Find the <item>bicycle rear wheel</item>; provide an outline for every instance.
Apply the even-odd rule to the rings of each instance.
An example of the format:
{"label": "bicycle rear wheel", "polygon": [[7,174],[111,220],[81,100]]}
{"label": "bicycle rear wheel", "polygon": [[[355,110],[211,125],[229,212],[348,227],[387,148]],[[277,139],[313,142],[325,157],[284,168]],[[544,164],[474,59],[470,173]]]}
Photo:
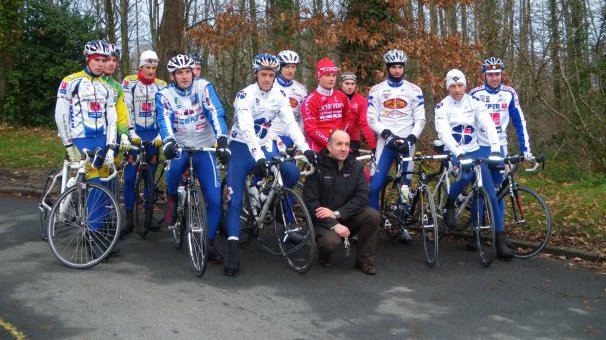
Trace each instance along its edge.
{"label": "bicycle rear wheel", "polygon": [[[135,229],[141,237],[145,237],[149,231],[150,227],[153,222],[153,217],[155,190],[154,182],[150,168],[144,168],[137,173],[136,186],[135,185],[134,219]],[[146,181],[148,184],[147,188],[145,185]]]}
{"label": "bicycle rear wheel", "polygon": [[414,214],[416,220],[418,221],[417,226],[422,232],[424,253],[427,265],[431,267],[435,266],[437,261],[439,244],[438,226],[439,226],[436,214],[435,205],[432,195],[428,187],[421,186],[418,190],[416,198],[416,208]]}
{"label": "bicycle rear wheel", "polygon": [[56,258],[65,265],[72,268],[87,268],[97,264],[108,256],[117,242],[120,231],[120,211],[116,200],[108,188],[100,184],[86,182],[71,187],[60,196],[50,213],[47,233],[50,248]]}
{"label": "bicycle rear wheel", "polygon": [[315,234],[313,224],[308,211],[300,195],[290,188],[281,187],[274,197],[273,211],[274,221],[274,228],[280,250],[291,269],[298,273],[304,273],[310,269],[314,260],[316,252]]}
{"label": "bicycle rear wheel", "polygon": [[537,192],[530,188],[523,185],[518,184],[511,197],[506,189],[500,195],[499,200],[505,199],[504,221],[505,225],[505,230],[512,245],[512,251],[515,257],[522,258],[528,258],[536,255],[544,249],[548,242],[550,237],[552,228],[551,215],[548,207],[545,201]]}
{"label": "bicycle rear wheel", "polygon": [[[57,169],[50,171],[44,182],[41,201],[38,206],[40,210],[40,233],[41,239],[45,241],[48,239],[47,234],[47,229],[48,219],[51,210],[61,194],[62,169]],[[55,181],[52,187],[53,181]]]}
{"label": "bicycle rear wheel", "polygon": [[476,243],[479,251],[480,259],[483,265],[487,267],[492,263],[495,255],[495,224],[493,208],[492,204],[488,195],[484,188],[479,188],[472,193],[475,195],[475,201],[471,203],[475,206],[473,217],[474,219],[472,229],[476,239]]}
{"label": "bicycle rear wheel", "polygon": [[186,204],[186,212],[187,236],[190,264],[195,275],[199,277],[203,275],[207,267],[207,252],[208,248],[207,229],[207,222],[206,203],[204,197],[199,188],[192,186],[189,191],[189,198]]}
{"label": "bicycle rear wheel", "polygon": [[404,228],[405,222],[404,218],[406,206],[403,203],[399,202],[399,184],[397,179],[391,176],[389,176],[382,188],[380,195],[380,205],[379,210],[381,214],[381,227],[391,239],[395,240],[399,239],[401,228]]}

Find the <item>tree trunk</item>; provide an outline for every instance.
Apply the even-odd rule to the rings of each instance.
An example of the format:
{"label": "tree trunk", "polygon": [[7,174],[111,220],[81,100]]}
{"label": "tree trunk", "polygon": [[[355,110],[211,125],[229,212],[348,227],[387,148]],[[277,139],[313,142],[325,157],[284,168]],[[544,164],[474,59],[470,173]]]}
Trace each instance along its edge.
{"label": "tree trunk", "polygon": [[115,16],[113,2],[112,0],[105,0],[105,17],[106,21],[107,33],[108,42],[115,44],[117,40],[116,37],[115,20]]}
{"label": "tree trunk", "polygon": [[161,79],[169,79],[166,67],[168,60],[173,56],[181,52],[182,52],[183,46],[185,24],[184,15],[185,7],[184,0],[165,0],[164,5],[164,9],[162,19],[160,26],[158,54],[160,61],[158,68],[158,74]]}
{"label": "tree trunk", "polygon": [[[130,74],[130,53],[129,49],[128,14],[128,0],[120,0],[120,18],[121,26],[120,30],[121,38],[121,74],[124,76]],[[138,30],[138,21],[136,24]],[[138,37],[138,31],[137,33],[137,39]]]}

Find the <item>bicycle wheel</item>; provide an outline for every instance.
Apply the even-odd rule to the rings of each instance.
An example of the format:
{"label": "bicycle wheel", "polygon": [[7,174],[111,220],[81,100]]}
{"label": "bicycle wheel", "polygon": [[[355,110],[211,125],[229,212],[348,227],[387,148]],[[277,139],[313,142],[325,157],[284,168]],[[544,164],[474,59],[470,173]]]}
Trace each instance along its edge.
{"label": "bicycle wheel", "polygon": [[[134,219],[135,229],[141,237],[145,237],[149,231],[150,227],[153,222],[153,212],[155,200],[155,191],[153,177],[149,168],[145,168],[138,172],[137,175],[135,190],[134,215]],[[147,189],[145,185],[146,181],[148,184]]]}
{"label": "bicycle wheel", "polygon": [[116,200],[109,189],[103,185],[95,183],[85,182],[72,187],[63,193],[54,206],[50,213],[47,233],[50,248],[56,258],[65,265],[72,268],[87,268],[95,265],[107,257],[111,252],[118,239],[120,232],[120,212]]}
{"label": "bicycle wheel", "polygon": [[472,203],[474,206],[474,222],[472,227],[482,264],[487,267],[492,263],[495,255],[495,224],[493,207],[487,192],[482,188],[473,191],[475,198]]}
{"label": "bicycle wheel", "polygon": [[422,230],[423,243],[424,251],[427,264],[431,267],[435,266],[437,260],[439,244],[438,223],[435,206],[432,195],[428,187],[421,186],[418,190],[416,198],[416,206],[414,214],[415,218],[417,221],[417,228]]}
{"label": "bicycle wheel", "polygon": [[512,251],[515,257],[522,258],[528,258],[536,255],[544,249],[548,242],[550,237],[552,228],[551,215],[548,207],[545,201],[537,192],[530,188],[519,184],[511,197],[507,189],[500,195],[499,200],[505,199],[504,221],[507,234],[512,245]]}
{"label": "bicycle wheel", "polygon": [[300,195],[290,188],[283,187],[275,194],[273,203],[274,229],[276,234],[279,247],[289,266],[297,273],[304,273],[310,269],[315,257],[316,251],[315,235],[312,221],[308,211]]}
{"label": "bicycle wheel", "polygon": [[41,201],[38,206],[40,211],[40,233],[41,239],[45,241],[48,239],[47,234],[47,229],[48,219],[51,210],[60,195],[62,176],[62,169],[56,169],[51,171],[50,171],[44,182]]}
{"label": "bicycle wheel", "polygon": [[[239,242],[238,244],[240,248],[246,248],[251,242],[255,235],[255,217],[249,202],[250,202],[247,191],[243,192],[243,205],[240,214],[240,227]],[[220,233],[227,236],[227,209],[228,203],[231,197],[231,193],[228,190],[225,179],[222,179],[222,198],[223,216],[220,228]]]}
{"label": "bicycle wheel", "polygon": [[203,275],[207,266],[207,252],[208,248],[207,229],[207,225],[206,202],[199,188],[192,186],[189,191],[189,198],[186,204],[186,218],[188,247],[190,262],[195,275],[199,277]]}
{"label": "bicycle wheel", "polygon": [[381,226],[390,238],[394,240],[399,239],[400,233],[400,228],[404,228],[405,223],[404,218],[406,206],[399,202],[399,184],[397,179],[391,176],[390,175],[381,189],[380,198],[380,205],[379,210],[381,214]]}

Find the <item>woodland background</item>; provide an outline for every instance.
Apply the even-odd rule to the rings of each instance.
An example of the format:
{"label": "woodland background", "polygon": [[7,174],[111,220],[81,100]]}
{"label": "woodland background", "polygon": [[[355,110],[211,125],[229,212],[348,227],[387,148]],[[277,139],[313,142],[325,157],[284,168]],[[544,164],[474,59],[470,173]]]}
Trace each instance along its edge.
{"label": "woodland background", "polygon": [[381,55],[389,48],[401,48],[409,55],[405,77],[421,86],[426,96],[426,110],[429,123],[422,138],[423,144],[429,145],[435,133],[433,129],[433,105],[446,95],[443,79],[449,68],[460,68],[468,75],[468,89],[481,84],[481,61],[490,56],[500,57],[506,64],[506,79],[518,92],[528,123],[534,152],[547,154],[552,159],[565,160],[598,174],[606,172],[606,0],[462,0],[241,0],[237,1],[215,0],[3,0],[0,4],[0,120],[14,126],[52,126],[56,92],[61,79],[83,67],[82,48],[87,40],[102,38],[121,46],[123,56],[117,80],[136,71],[138,56],[145,49],[154,49],[162,59],[158,77],[168,80],[165,68],[168,58],[178,52],[195,52],[204,57],[203,75],[214,83],[231,118],[234,94],[250,82],[250,61],[255,54],[290,49],[297,51],[303,60],[297,77],[312,90],[316,85],[313,75],[315,63],[324,56],[332,57],[343,70],[352,70],[358,74],[361,93],[366,94],[369,87],[386,77]]}

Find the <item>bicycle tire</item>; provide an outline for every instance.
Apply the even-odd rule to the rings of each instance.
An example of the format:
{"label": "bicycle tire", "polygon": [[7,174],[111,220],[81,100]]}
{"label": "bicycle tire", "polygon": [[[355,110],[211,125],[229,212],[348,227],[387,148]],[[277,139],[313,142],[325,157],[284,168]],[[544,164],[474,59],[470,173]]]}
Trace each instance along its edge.
{"label": "bicycle tire", "polygon": [[404,226],[405,224],[404,210],[405,206],[398,202],[399,198],[399,184],[397,179],[393,176],[389,176],[382,187],[380,194],[380,204],[379,211],[381,215],[381,228],[392,240],[396,240],[400,238],[400,228]]}
{"label": "bicycle tire", "polygon": [[[52,208],[60,196],[61,195],[60,191],[62,176],[62,169],[54,169],[49,172],[44,182],[42,194],[41,201],[39,205],[40,213],[40,235],[43,242],[48,240],[47,234],[47,230],[48,218],[52,209]],[[57,179],[54,186],[51,189],[50,185],[54,182],[53,181],[56,175]],[[52,207],[49,210],[46,206]]]}
{"label": "bicycle tire", "polygon": [[201,277],[204,273],[207,267],[208,259],[207,255],[208,247],[207,231],[208,229],[207,221],[206,202],[203,195],[198,187],[192,186],[189,190],[188,200],[186,202],[186,225],[188,245],[188,253],[192,270],[196,276]]}
{"label": "bicycle tire", "polygon": [[[153,214],[155,203],[155,189],[151,169],[147,168],[138,171],[136,180],[135,189],[134,216],[134,223],[135,229],[140,236],[144,238],[148,234],[152,221],[153,223]],[[147,196],[149,202],[145,203],[145,179],[146,177],[149,184]],[[146,219],[146,214],[149,214],[150,212],[152,216]],[[148,205],[152,208],[146,211],[146,205]]]}
{"label": "bicycle tire", "polygon": [[508,190],[504,190],[499,197],[499,201],[505,198],[504,222],[513,253],[516,258],[529,258],[538,254],[544,249],[550,239],[552,228],[552,220],[550,211],[544,199],[535,190],[523,185],[518,184],[513,193],[514,197],[510,196]]}
{"label": "bicycle tire", "polygon": [[[70,188],[61,195],[51,211],[47,230],[49,245],[54,256],[67,267],[80,269],[92,267],[105,259],[111,252],[117,242],[120,231],[121,216],[117,201],[109,189],[104,185],[88,182],[84,182]],[[92,229],[89,216],[99,214],[96,223],[102,224]],[[96,190],[94,195],[90,194]]]}
{"label": "bicycle tire", "polygon": [[496,251],[496,244],[495,239],[496,235],[495,228],[495,223],[493,207],[487,192],[484,188],[478,188],[472,193],[475,195],[475,199],[472,204],[475,204],[474,219],[475,222],[472,227],[474,235],[476,233],[476,242],[481,262],[486,267],[490,266],[494,259]]}
{"label": "bicycle tire", "polygon": [[312,220],[304,202],[300,195],[292,189],[283,187],[275,194],[273,204],[274,228],[280,250],[290,268],[296,272],[301,274],[307,272],[311,267],[315,258],[316,252],[315,234]]}
{"label": "bicycle tire", "polygon": [[421,234],[423,239],[423,245],[426,263],[430,267],[434,267],[437,261],[439,250],[439,223],[436,214],[435,204],[431,193],[428,187],[422,186],[417,190],[415,218],[417,221],[417,228],[422,230]]}

